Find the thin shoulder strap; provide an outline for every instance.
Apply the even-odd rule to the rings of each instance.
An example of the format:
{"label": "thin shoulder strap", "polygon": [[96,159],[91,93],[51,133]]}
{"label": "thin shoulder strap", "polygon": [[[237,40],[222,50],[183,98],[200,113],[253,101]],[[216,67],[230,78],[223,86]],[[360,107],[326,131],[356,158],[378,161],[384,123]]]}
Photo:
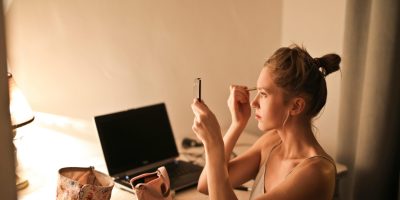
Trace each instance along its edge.
{"label": "thin shoulder strap", "polygon": [[271,154],[275,148],[279,146],[282,142],[282,140],[280,140],[279,143],[275,144],[271,149],[267,157],[267,159],[263,162],[261,166],[265,166],[267,163],[269,159]]}
{"label": "thin shoulder strap", "polygon": [[327,160],[334,166],[335,170],[335,175],[337,171],[335,162],[330,158],[326,156],[322,155],[314,155],[316,156],[312,156],[304,159],[296,166],[287,174],[285,178],[289,176],[293,171],[304,163],[306,162],[304,161],[310,160],[316,158],[322,158]]}

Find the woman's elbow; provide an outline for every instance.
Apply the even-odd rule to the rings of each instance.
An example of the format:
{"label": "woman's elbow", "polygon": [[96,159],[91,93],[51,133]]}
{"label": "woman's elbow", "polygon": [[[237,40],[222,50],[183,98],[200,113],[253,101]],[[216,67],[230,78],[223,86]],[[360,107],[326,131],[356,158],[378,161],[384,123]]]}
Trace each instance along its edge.
{"label": "woman's elbow", "polygon": [[208,189],[207,184],[199,182],[197,186],[197,188],[198,192],[208,195]]}

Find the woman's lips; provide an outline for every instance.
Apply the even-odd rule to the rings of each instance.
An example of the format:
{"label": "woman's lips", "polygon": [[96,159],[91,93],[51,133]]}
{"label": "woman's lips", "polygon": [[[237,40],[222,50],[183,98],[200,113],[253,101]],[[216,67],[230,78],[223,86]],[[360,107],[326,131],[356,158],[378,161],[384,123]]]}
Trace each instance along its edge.
{"label": "woman's lips", "polygon": [[255,119],[259,120],[260,118],[261,120],[261,116],[256,114],[255,117]]}

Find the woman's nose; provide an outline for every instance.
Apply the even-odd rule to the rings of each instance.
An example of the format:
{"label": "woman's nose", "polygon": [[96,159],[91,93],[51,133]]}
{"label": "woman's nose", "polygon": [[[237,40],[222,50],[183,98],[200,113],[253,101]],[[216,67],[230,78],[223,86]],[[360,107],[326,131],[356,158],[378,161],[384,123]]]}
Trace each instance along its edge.
{"label": "woman's nose", "polygon": [[254,108],[259,108],[258,98],[259,99],[258,97],[260,96],[257,94],[256,95],[253,100],[252,99],[251,106]]}

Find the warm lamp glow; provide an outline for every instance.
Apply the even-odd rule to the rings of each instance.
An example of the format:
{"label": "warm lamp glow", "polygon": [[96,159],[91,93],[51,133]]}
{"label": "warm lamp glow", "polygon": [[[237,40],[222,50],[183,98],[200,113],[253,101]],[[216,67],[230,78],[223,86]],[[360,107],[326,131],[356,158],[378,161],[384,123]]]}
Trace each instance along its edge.
{"label": "warm lamp glow", "polygon": [[19,88],[17,86],[12,76],[12,74],[8,73],[9,86],[10,98],[10,111],[12,127],[14,129],[25,125],[33,121],[34,119],[33,111],[31,109],[26,99]]}
{"label": "warm lamp glow", "polygon": [[[9,86],[10,100],[10,110],[11,122],[13,131],[14,139],[15,140],[16,133],[16,129],[32,122],[34,119],[33,111],[31,109],[26,99],[19,88],[17,86],[12,76],[12,74],[8,73]],[[23,173],[23,167],[19,164],[17,153],[17,148],[13,142],[15,151],[16,163],[16,185],[17,191],[26,188],[29,184],[28,180],[24,178],[21,174]]]}

